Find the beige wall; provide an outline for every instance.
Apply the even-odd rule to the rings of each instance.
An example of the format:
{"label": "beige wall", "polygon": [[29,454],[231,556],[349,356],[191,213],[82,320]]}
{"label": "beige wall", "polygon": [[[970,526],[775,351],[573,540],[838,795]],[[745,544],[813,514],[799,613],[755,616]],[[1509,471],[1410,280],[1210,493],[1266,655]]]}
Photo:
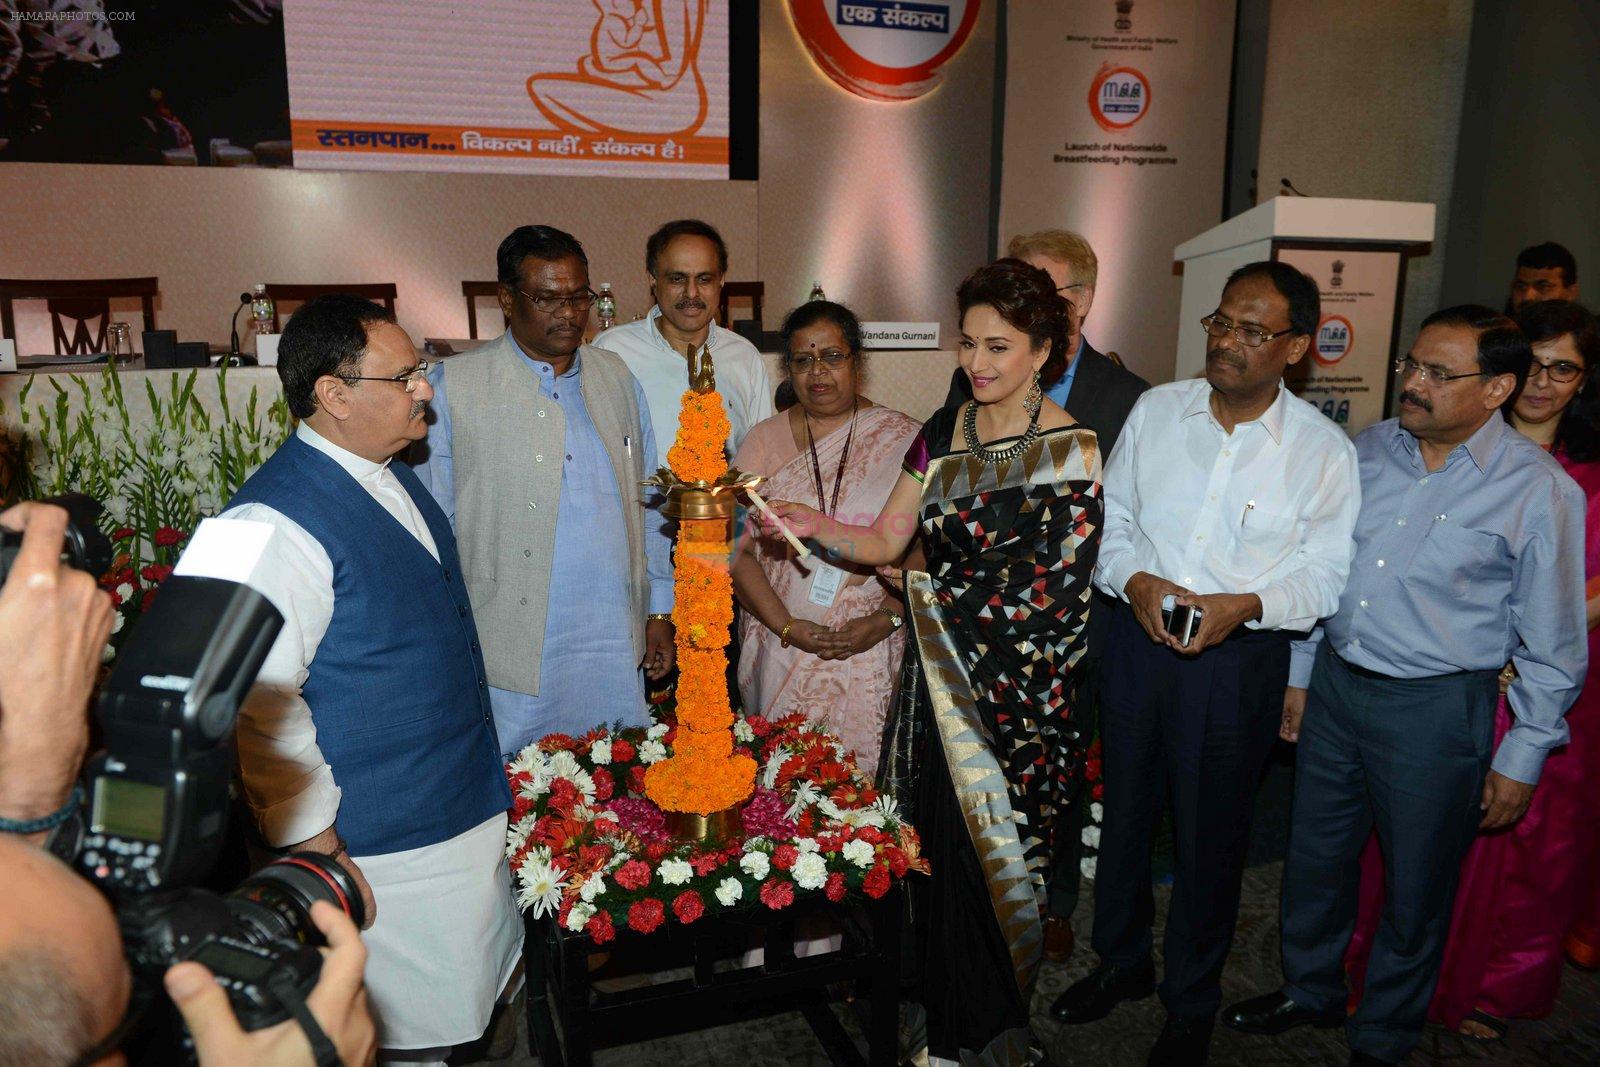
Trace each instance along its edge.
{"label": "beige wall", "polygon": [[[722,229],[731,249],[730,279],[766,281],[768,329],[820,279],[831,297],[849,302],[866,318],[952,321],[953,286],[985,257],[995,17],[988,4],[967,47],[947,68],[949,82],[926,98],[906,103],[872,103],[846,94],[817,69],[794,32],[784,0],[761,0],[761,180],[743,182],[9,164],[0,168],[0,277],[101,277],[154,274],[161,278],[158,322],[186,338],[227,341],[227,320],[239,292],[254,282],[395,281],[400,322],[416,336],[466,336],[460,280],[493,278],[495,245],[515,225],[539,221],[571,230],[586,244],[593,282],[612,281],[625,319],[647,310],[649,300],[642,263],[644,238],[661,221],[687,215],[701,216]],[[23,353],[48,352],[51,345],[42,312],[19,321]]]}
{"label": "beige wall", "polygon": [[1400,342],[1408,344],[1422,318],[1438,307],[1455,161],[1472,13],[1471,0],[1343,0],[1339,3],[1272,0],[1261,125],[1258,186],[1261,199],[1276,194],[1280,177],[1287,176],[1306,195],[1432,202],[1438,206],[1439,232],[1430,254],[1409,261]]}

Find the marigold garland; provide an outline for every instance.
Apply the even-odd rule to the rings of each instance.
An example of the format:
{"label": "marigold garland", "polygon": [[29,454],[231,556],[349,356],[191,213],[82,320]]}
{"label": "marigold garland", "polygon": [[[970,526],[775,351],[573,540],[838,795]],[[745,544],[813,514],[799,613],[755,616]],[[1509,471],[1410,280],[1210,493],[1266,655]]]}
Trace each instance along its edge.
{"label": "marigold garland", "polygon": [[731,427],[723,408],[721,395],[715,391],[701,393],[690,390],[682,395],[679,431],[667,457],[671,472],[684,482],[715,482],[728,468],[725,450]]}
{"label": "marigold garland", "polygon": [[[749,755],[733,753],[733,716],[728,694],[726,647],[733,618],[730,519],[686,519],[681,521],[675,551],[675,638],[679,676],[677,687],[677,726],[672,757],[648,768],[644,775],[644,791],[662,810],[707,815],[732,807],[752,795],[757,767]],[[730,428],[719,393],[687,391],[683,396],[679,431],[667,458],[673,474],[682,482],[714,482],[728,470],[725,449]]]}

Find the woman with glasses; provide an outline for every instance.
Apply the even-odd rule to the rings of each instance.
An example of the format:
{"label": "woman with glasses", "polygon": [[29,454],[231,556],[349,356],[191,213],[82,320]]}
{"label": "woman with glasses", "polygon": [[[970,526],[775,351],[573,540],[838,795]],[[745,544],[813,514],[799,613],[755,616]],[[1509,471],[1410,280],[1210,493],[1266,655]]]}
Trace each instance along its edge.
{"label": "woman with glasses", "polygon": [[1083,648],[1091,580],[1101,532],[1100,457],[1096,436],[1043,394],[1041,383],[1064,360],[1070,310],[1046,271],[1008,258],[973,272],[957,289],[961,326],[960,361],[976,399],[938,411],[913,440],[896,486],[876,520],[843,522],[795,496],[772,505],[798,533],[848,561],[892,565],[919,536],[927,564],[905,573],[910,648],[886,738],[879,785],[901,801],[922,836],[932,874],[913,883],[912,910],[930,1057],[1010,1064],[1037,1062],[1042,1053],[1029,1026],[1029,1007],[1042,944],[1046,877],[1077,740],[1067,693]]}
{"label": "woman with glasses", "polygon": [[[865,768],[876,768],[884,722],[903,651],[903,608],[896,592],[868,567],[819,556],[799,560],[779,536],[746,539],[733,565],[734,586],[744,610],[740,624],[739,689],[747,711],[769,716],[801,711],[836,732]],[[811,504],[844,523],[870,523],[886,503],[900,473],[900,459],[920,425],[909,416],[874,403],[860,392],[865,371],[860,322],[847,307],[828,301],[812,301],[792,310],[782,326],[785,380],[793,389],[797,404],[753,427],[734,458],[737,469],[765,476],[764,494]]]}
{"label": "woman with glasses", "polygon": [[[1528,812],[1505,830],[1480,834],[1463,862],[1446,951],[1428,1017],[1472,1040],[1494,1042],[1504,1037],[1509,1018],[1541,1018],[1553,1010],[1559,990],[1564,945],[1577,963],[1600,966],[1600,757],[1600,549],[1600,382],[1594,372],[1600,364],[1600,327],[1592,314],[1570,301],[1546,301],[1524,305],[1516,322],[1532,343],[1533,359],[1525,386],[1504,408],[1510,424],[1549,451],[1584,490],[1588,500],[1585,564],[1589,658],[1588,682],[1565,717],[1571,740],[1548,756]],[[1353,979],[1362,976],[1382,902],[1382,861],[1370,844],[1363,861],[1361,914],[1348,958]],[[1503,694],[1496,715],[1495,747],[1515,720]]]}

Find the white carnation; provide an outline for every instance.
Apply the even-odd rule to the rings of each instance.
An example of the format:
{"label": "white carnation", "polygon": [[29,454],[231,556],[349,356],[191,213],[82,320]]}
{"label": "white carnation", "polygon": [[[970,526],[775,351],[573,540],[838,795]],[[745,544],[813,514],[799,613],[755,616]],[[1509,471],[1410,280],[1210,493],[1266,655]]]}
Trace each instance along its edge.
{"label": "white carnation", "polygon": [[1095,877],[1097,861],[1097,857],[1086,857],[1080,860],[1080,870],[1083,877],[1093,882]]}
{"label": "white carnation", "polygon": [[742,743],[752,743],[756,738],[753,730],[746,719],[740,718],[735,721],[733,728],[733,735],[736,740]]}
{"label": "white carnation", "polygon": [[671,858],[661,862],[658,868],[658,873],[664,883],[668,885],[681,885],[687,883],[693,875],[693,867],[686,861],[679,858]]}
{"label": "white carnation", "polygon": [[845,860],[863,869],[869,868],[873,865],[875,857],[875,849],[870,843],[859,839],[849,841],[843,846],[842,853]]}
{"label": "white carnation", "polygon": [[743,887],[739,879],[730,876],[723,879],[716,888],[715,895],[718,901],[724,906],[731,906],[741,899],[743,894]]}
{"label": "white carnation", "polygon": [[820,852],[820,846],[814,838],[804,837],[796,838],[793,842],[798,852],[802,854]]}
{"label": "white carnation", "polygon": [[1081,839],[1083,844],[1098,849],[1100,843],[1101,829],[1097,826],[1086,826],[1082,832]]}
{"label": "white carnation", "polygon": [[596,871],[589,875],[580,888],[579,893],[581,900],[586,903],[590,903],[598,896],[604,893],[606,889],[605,879],[600,872]]}
{"label": "white carnation", "polygon": [[597,765],[609,764],[612,760],[611,747],[611,742],[607,737],[594,742],[591,747],[589,755],[592,762]]}
{"label": "white carnation", "polygon": [[820,889],[825,883],[828,873],[826,863],[822,856],[815,852],[807,852],[800,855],[792,867],[792,877],[800,888],[810,890]]}
{"label": "white carnation", "polygon": [[1090,806],[1090,814],[1092,819],[1097,823],[1103,822],[1103,805],[1099,802],[1092,802]]}
{"label": "white carnation", "polygon": [[656,723],[647,729],[646,738],[653,740],[664,738],[669,731],[669,725],[662,723]]}
{"label": "white carnation", "polygon": [[592,904],[580,902],[574,904],[570,910],[566,920],[567,929],[575,933],[582,932],[590,918],[598,911]]}
{"label": "white carnation", "polygon": [[113,625],[111,631],[112,635],[118,633],[125,627],[126,620],[124,615],[119,612],[114,615]]}
{"label": "white carnation", "polygon": [[744,853],[740,861],[741,869],[755,879],[765,879],[770,869],[770,860],[767,854],[758,851]]}
{"label": "white carnation", "polygon": [[115,591],[116,596],[122,601],[126,601],[132,597],[134,591],[131,584],[124,582],[117,585]]}
{"label": "white carnation", "polygon": [[651,739],[644,742],[639,746],[637,751],[639,760],[644,764],[648,765],[656,763],[666,758],[667,752],[663,743],[658,740]]}

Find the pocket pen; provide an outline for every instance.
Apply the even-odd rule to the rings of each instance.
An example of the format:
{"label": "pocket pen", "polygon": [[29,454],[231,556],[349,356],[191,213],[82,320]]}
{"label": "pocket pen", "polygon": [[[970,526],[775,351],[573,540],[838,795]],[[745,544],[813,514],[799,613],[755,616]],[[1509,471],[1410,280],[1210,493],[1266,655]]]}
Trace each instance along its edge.
{"label": "pocket pen", "polygon": [[631,458],[631,437],[625,434],[624,439],[624,445],[627,456]]}
{"label": "pocket pen", "polygon": [[1241,514],[1240,527],[1243,528],[1249,512],[1257,507],[1253,499],[1246,503]]}

